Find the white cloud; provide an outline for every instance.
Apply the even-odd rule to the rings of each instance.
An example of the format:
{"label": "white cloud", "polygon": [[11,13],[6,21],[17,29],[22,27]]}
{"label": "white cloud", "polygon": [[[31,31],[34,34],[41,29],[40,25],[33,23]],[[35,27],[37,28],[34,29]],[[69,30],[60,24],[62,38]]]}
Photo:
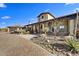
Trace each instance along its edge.
{"label": "white cloud", "polygon": [[77,10],[79,11],[79,8],[74,9]]}
{"label": "white cloud", "polygon": [[12,17],[8,16],[5,16],[1,17],[1,19],[10,19]]}
{"label": "white cloud", "polygon": [[45,12],[51,11],[50,10],[50,9],[46,9]]}
{"label": "white cloud", "polygon": [[73,11],[74,14],[76,11],[76,10],[79,11],[79,8],[75,8]]}
{"label": "white cloud", "polygon": [[36,23],[37,22],[37,18],[31,18],[29,19],[28,19],[27,23],[29,24]]}
{"label": "white cloud", "polygon": [[4,3],[0,3],[0,8],[6,8],[7,7]]}
{"label": "white cloud", "polygon": [[76,3],[74,3],[65,3],[65,5],[72,5]]}

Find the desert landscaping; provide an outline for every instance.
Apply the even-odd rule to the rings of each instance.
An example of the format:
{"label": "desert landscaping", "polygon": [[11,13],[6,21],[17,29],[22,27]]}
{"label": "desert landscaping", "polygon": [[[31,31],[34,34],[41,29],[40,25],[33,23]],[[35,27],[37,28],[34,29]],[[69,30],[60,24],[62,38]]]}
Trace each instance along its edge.
{"label": "desert landscaping", "polygon": [[7,32],[0,32],[0,55],[5,56],[78,56],[79,54],[79,40],[78,39],[74,39],[74,37],[72,36],[55,36],[44,34],[18,34],[14,33],[16,34],[11,34]]}
{"label": "desert landscaping", "polygon": [[[20,35],[21,37],[25,38],[25,39],[28,38],[28,40],[30,40],[32,42],[40,46],[40,47],[42,47],[43,49],[47,50],[49,53],[51,53],[52,55],[54,55],[54,56],[78,56],[79,55],[79,52],[78,51],[79,51],[79,41],[78,40],[74,40],[74,37],[71,36],[50,36],[45,34],[41,34],[41,35],[37,34],[36,35],[34,34],[34,35],[33,34]],[[66,40],[66,39],[68,39]],[[31,38],[30,37],[31,37]],[[30,39],[29,39],[30,38]],[[77,46],[76,45],[77,45]]]}

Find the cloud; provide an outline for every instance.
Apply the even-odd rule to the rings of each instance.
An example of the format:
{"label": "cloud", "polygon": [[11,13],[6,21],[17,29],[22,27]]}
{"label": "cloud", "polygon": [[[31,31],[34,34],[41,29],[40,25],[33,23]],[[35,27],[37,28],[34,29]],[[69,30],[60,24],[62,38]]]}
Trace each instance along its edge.
{"label": "cloud", "polygon": [[5,20],[6,19],[10,19],[12,17],[8,16],[4,16],[0,18]]}
{"label": "cloud", "polygon": [[79,8],[75,8],[73,11],[75,14],[76,10],[79,11]]}
{"label": "cloud", "polygon": [[31,18],[29,19],[28,19],[27,23],[29,24],[36,23],[37,22],[37,18]]}
{"label": "cloud", "polygon": [[6,8],[7,7],[4,3],[0,3],[0,8]]}
{"label": "cloud", "polygon": [[76,3],[74,3],[65,3],[65,5],[72,5]]}
{"label": "cloud", "polygon": [[79,8],[74,9],[77,10],[79,11]]}
{"label": "cloud", "polygon": [[50,10],[50,9],[46,9],[45,12],[51,11]]}

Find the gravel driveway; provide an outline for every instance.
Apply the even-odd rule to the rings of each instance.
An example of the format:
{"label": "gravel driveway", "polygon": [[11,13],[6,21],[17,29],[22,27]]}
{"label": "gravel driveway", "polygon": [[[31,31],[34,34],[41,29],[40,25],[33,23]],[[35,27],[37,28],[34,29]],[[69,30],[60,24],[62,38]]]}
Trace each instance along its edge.
{"label": "gravel driveway", "polygon": [[20,34],[21,35],[17,35],[19,36],[29,40],[34,37],[36,37],[36,35],[28,34],[24,35]]}
{"label": "gravel driveway", "polygon": [[7,55],[12,56],[10,55],[15,56],[46,56],[51,55],[49,52],[37,45],[32,42],[21,37],[15,34],[11,34],[0,32],[0,55],[5,56],[9,56]]}

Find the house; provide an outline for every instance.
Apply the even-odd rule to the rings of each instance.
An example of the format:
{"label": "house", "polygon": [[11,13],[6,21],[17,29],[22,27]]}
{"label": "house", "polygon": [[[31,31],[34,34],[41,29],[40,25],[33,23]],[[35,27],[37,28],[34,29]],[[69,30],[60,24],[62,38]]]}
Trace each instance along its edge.
{"label": "house", "polygon": [[[49,29],[48,30],[48,33],[53,33],[57,35],[74,35],[75,30],[74,32],[75,28],[75,26],[77,15],[76,13],[71,14],[58,17],[56,17],[50,13],[48,12],[44,12],[42,13],[37,16],[38,20],[38,22],[31,24],[30,24],[24,26],[26,29],[26,31],[30,31],[30,33],[44,33],[45,32],[45,28]],[[79,13],[78,12],[78,14],[79,14]]]}
{"label": "house", "polygon": [[11,32],[18,31],[22,30],[22,27],[20,26],[8,26],[8,32]]}
{"label": "house", "polygon": [[38,22],[47,21],[45,20],[55,19],[55,18],[51,13],[47,12],[44,12],[40,14],[36,17],[38,18]]}

